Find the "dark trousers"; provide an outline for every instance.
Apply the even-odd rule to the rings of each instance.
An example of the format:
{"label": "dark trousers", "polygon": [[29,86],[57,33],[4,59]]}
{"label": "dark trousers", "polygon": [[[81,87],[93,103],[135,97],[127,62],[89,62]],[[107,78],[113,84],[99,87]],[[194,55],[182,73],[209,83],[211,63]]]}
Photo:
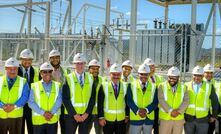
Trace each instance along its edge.
{"label": "dark trousers", "polygon": [[37,125],[33,125],[34,134],[57,134],[57,123],[53,124],[49,124]]}
{"label": "dark trousers", "polygon": [[124,121],[118,122],[113,122],[109,123],[107,120],[105,127],[104,125],[103,130],[104,134],[126,134],[126,123]]}
{"label": "dark trousers", "polygon": [[213,134],[213,133],[215,130],[215,121],[213,122],[209,122],[208,134]]}
{"label": "dark trousers", "polygon": [[154,117],[155,116],[153,128],[154,131],[153,132],[154,134],[158,134],[159,132],[159,108],[157,107],[154,111],[154,115],[155,113]]}
{"label": "dark trousers", "polygon": [[65,124],[64,117],[64,105],[61,105],[61,112],[59,121],[60,125],[61,134],[65,134],[65,130],[64,125]]}
{"label": "dark trousers", "polygon": [[64,115],[65,127],[65,134],[75,134],[76,132],[77,126],[78,128],[78,134],[89,134],[90,132],[90,124],[92,117],[90,113],[88,117],[84,122],[79,123],[75,121],[73,117],[71,117],[68,115]]}
{"label": "dark trousers", "polygon": [[99,120],[98,115],[92,115],[92,119],[90,123],[89,128],[91,130],[94,123],[94,125],[95,133],[98,134],[102,134],[103,130],[102,132],[102,128],[99,124]]}
{"label": "dark trousers", "polygon": [[18,118],[12,118],[4,119],[0,119],[0,134],[7,134],[9,131],[9,134],[21,134],[22,122],[22,117]]}
{"label": "dark trousers", "polygon": [[205,122],[198,122],[194,120],[195,121],[189,122],[187,121],[184,125],[185,134],[207,134],[209,126],[208,122],[203,123]]}
{"label": "dark trousers", "polygon": [[23,118],[22,125],[21,134],[25,134],[25,122],[26,120],[28,134],[33,134],[33,130],[32,117],[32,112],[31,108],[29,108],[28,104],[25,104],[23,114]]}

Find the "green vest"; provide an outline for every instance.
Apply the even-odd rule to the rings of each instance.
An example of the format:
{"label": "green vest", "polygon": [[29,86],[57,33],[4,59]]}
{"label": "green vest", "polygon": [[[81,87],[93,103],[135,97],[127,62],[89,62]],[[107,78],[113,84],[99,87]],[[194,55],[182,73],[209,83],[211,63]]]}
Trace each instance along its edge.
{"label": "green vest", "polygon": [[[129,75],[128,82],[126,83],[131,83],[136,79],[131,75]],[[125,82],[123,79],[123,74],[121,77],[121,81],[124,82]]]}
{"label": "green vest", "polygon": [[[138,80],[137,80],[133,82],[132,81],[131,86],[132,93],[134,104],[135,102],[135,106],[136,104],[138,108],[145,108],[153,102],[156,86],[152,82],[148,81],[148,85],[147,85],[145,93],[143,93],[142,89]],[[145,120],[146,118],[142,118],[131,110],[130,111],[130,120]],[[153,111],[150,113],[146,114],[147,118],[149,118],[150,120],[154,120],[154,111]]]}
{"label": "green vest", "polygon": [[[47,111],[51,111],[53,107],[56,102],[59,93],[60,87],[60,83],[58,82],[52,81],[52,85],[51,90],[49,97],[47,95],[42,84],[42,81],[37,81],[39,82],[32,83],[31,86],[34,92],[35,101],[36,103],[42,110]],[[46,120],[43,115],[41,115],[32,110],[32,121],[33,125],[51,124],[53,124],[57,122],[59,120],[60,110],[55,114],[53,116],[51,120],[49,121]]]}
{"label": "green vest", "polygon": [[[220,82],[216,81],[214,85],[216,92],[217,98],[218,96],[219,105],[221,105],[221,98],[220,100],[221,92],[221,82],[219,81]],[[221,114],[217,115],[220,117],[221,117]]]}
{"label": "green vest", "polygon": [[[13,85],[11,89],[9,90],[6,76],[2,76],[1,78],[0,76],[0,101],[5,104],[15,104],[21,96],[23,91],[23,88],[27,80],[19,76],[17,76],[16,80]],[[17,107],[12,111],[8,113],[6,112],[1,108],[0,111],[0,117],[1,119],[14,118],[18,118],[23,116],[23,107]]]}
{"label": "green vest", "polygon": [[[93,83],[93,79],[91,75],[90,74],[85,72],[84,78],[84,82],[83,89],[81,87],[77,77],[75,73],[73,72],[67,76],[67,81],[69,86],[70,92],[70,96],[72,104],[77,114],[83,114],[85,113],[88,106],[89,101],[91,96],[92,87]],[[65,114],[68,114],[67,110],[65,108]]]}
{"label": "green vest", "polygon": [[[187,88],[186,85],[182,84],[179,82],[177,86],[177,88],[175,94],[174,94],[170,85],[167,80],[159,85],[162,86],[163,94],[164,94],[164,98],[168,105],[173,109],[178,109],[182,103],[183,102],[184,94],[185,93]],[[159,113],[159,118],[165,120],[183,120],[184,118],[184,113],[179,115],[175,118],[173,118],[170,114],[170,113],[165,112],[163,108],[159,105],[160,110]]]}
{"label": "green vest", "polygon": [[98,99],[98,93],[100,88],[102,84],[105,80],[105,78],[100,76],[98,76],[98,83],[96,88],[96,92],[95,105],[92,112],[93,115],[97,115],[98,113],[97,107]]}
{"label": "green vest", "polygon": [[111,81],[107,82],[102,83],[103,88],[105,97],[104,100],[104,116],[105,120],[110,121],[121,121],[125,119],[125,110],[126,104],[125,100],[126,90],[126,84],[122,82],[120,82],[120,86],[119,93],[117,99],[116,98],[114,93],[114,89],[113,89]]}
{"label": "green vest", "polygon": [[34,80],[32,81],[37,82],[39,81],[39,74],[38,69],[37,69],[34,67],[33,66],[34,72]]}
{"label": "green vest", "polygon": [[208,114],[210,106],[209,101],[210,103],[211,86],[212,85],[207,83],[203,81],[202,80],[202,85],[200,89],[199,90],[198,94],[195,93],[192,87],[192,82],[188,82],[187,84],[189,96],[189,103],[188,108],[187,108],[185,113],[194,116],[196,116],[196,118],[202,118],[208,116]]}

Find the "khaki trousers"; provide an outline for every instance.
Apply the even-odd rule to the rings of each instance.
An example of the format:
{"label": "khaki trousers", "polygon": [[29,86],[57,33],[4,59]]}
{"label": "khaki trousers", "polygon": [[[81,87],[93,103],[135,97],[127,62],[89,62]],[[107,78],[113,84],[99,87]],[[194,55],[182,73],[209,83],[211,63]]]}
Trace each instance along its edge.
{"label": "khaki trousers", "polygon": [[160,120],[159,134],[181,134],[183,133],[184,125],[185,121],[183,120]]}

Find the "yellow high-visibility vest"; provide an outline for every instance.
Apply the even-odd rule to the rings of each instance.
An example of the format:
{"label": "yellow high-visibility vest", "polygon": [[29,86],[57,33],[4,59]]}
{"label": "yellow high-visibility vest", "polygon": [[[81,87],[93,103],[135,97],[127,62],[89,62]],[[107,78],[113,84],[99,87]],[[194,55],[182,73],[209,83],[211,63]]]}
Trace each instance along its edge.
{"label": "yellow high-visibility vest", "polygon": [[[168,82],[169,81],[166,81],[160,84],[161,87],[162,85],[163,95],[164,93],[164,98],[168,105],[173,109],[178,109],[182,103],[183,102],[184,94],[185,93],[187,88],[186,85],[182,84],[179,81],[176,89],[176,91],[177,92],[173,93],[172,88]],[[165,120],[183,120],[184,118],[184,113],[180,114],[175,118],[170,115],[170,113],[165,112],[163,108],[159,105],[160,110],[159,113],[159,118]]]}
{"label": "yellow high-visibility vest", "polygon": [[[34,92],[35,100],[36,103],[42,110],[47,111],[51,111],[53,107],[56,102],[57,98],[59,94],[60,87],[60,83],[58,82],[52,81],[51,91],[49,96],[47,96],[47,95],[42,84],[42,81],[37,81],[39,82],[32,83],[32,85],[31,86]],[[52,124],[56,123],[59,119],[60,112],[60,108],[57,113],[55,113],[50,121],[47,121],[43,116],[32,110],[32,121],[33,125],[51,124]]]}
{"label": "yellow high-visibility vest", "polygon": [[[15,104],[20,97],[21,97],[23,90],[23,88],[27,80],[19,76],[17,76],[16,80],[10,90],[9,89],[6,76],[2,76],[1,78],[0,76],[0,101],[4,103],[5,104]],[[8,113],[6,112],[1,108],[0,111],[0,117],[1,119],[14,118],[18,118],[23,116],[23,107],[17,107],[12,111]]]}
{"label": "yellow high-visibility vest", "polygon": [[93,109],[92,114],[97,115],[98,113],[97,107],[98,99],[98,93],[100,88],[102,84],[105,80],[105,78],[100,76],[98,76],[98,83],[96,89],[96,94],[95,105]]}
{"label": "yellow high-visibility vest", "polygon": [[[67,76],[67,81],[69,86],[70,92],[70,96],[72,104],[77,114],[83,114],[85,113],[88,106],[89,101],[91,96],[92,87],[93,83],[93,78],[90,74],[85,72],[85,77],[84,81],[83,90],[81,87],[79,82],[78,81],[76,74],[73,72]],[[65,107],[65,114],[69,114],[68,113]]]}
{"label": "yellow high-visibility vest", "polygon": [[105,120],[110,121],[121,121],[125,119],[125,110],[126,104],[125,100],[126,90],[126,83],[124,83],[120,81],[120,86],[119,93],[117,99],[116,98],[114,92],[114,90],[112,86],[112,84],[109,80],[109,82],[105,82],[102,84],[104,92],[105,97],[104,100],[104,116]]}
{"label": "yellow high-visibility vest", "polygon": [[192,88],[192,82],[189,82],[186,84],[188,88],[189,98],[189,103],[188,108],[187,108],[185,113],[194,116],[196,116],[196,118],[202,118],[208,116],[208,114],[210,106],[209,101],[210,103],[211,86],[211,84],[207,83],[203,81],[202,80],[202,85],[197,95]]}
{"label": "yellow high-visibility vest", "polygon": [[[155,84],[151,83],[153,82],[148,81],[148,82],[145,93],[144,94],[140,85],[139,80],[137,80],[133,82],[132,81],[131,86],[132,94],[134,103],[136,104],[138,108],[145,108],[153,102],[154,98],[154,96],[156,88]],[[138,115],[135,114],[137,113],[134,113],[130,108],[130,120],[144,120],[147,118],[142,118]],[[150,120],[154,120],[154,111],[153,111],[150,113],[146,114],[146,117],[150,119]]]}

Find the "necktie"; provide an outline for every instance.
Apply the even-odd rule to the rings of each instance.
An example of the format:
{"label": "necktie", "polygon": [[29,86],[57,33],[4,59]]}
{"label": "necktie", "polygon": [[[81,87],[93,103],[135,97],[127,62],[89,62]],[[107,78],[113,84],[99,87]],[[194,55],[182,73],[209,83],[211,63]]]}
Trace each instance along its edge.
{"label": "necktie", "polygon": [[83,79],[81,74],[79,78],[80,86],[83,87]]}
{"label": "necktie", "polygon": [[154,77],[152,76],[150,77],[153,83],[155,83]]}
{"label": "necktie", "polygon": [[9,89],[11,89],[13,85],[13,79],[9,79]]}
{"label": "necktie", "polygon": [[142,82],[143,88],[142,87],[143,94],[146,90],[146,86],[145,85],[147,84],[143,83]]}
{"label": "necktie", "polygon": [[27,82],[29,82],[28,71],[28,69],[25,69],[24,77],[26,78]]}
{"label": "necktie", "polygon": [[118,95],[117,87],[117,84],[114,84],[114,92],[116,99]]}

